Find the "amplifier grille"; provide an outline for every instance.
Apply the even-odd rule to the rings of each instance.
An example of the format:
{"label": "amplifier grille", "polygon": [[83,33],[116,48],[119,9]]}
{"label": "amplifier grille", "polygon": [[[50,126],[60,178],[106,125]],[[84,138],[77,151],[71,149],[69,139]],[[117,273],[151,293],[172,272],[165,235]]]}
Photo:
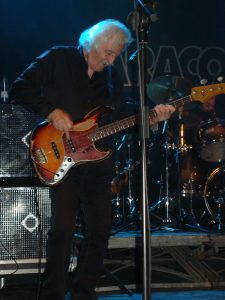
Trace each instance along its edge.
{"label": "amplifier grille", "polygon": [[[51,212],[50,205],[49,188],[45,187],[15,187],[11,188],[0,188],[0,211],[1,215],[0,222],[0,260],[12,260],[37,258],[46,256],[45,248],[46,248],[47,233],[50,227],[50,218]],[[41,229],[42,234],[39,233]]]}
{"label": "amplifier grille", "polygon": [[33,176],[33,172],[29,157],[29,136],[31,132],[41,120],[34,114],[28,111],[21,106],[12,104],[1,104],[0,107],[0,177],[29,177]]}

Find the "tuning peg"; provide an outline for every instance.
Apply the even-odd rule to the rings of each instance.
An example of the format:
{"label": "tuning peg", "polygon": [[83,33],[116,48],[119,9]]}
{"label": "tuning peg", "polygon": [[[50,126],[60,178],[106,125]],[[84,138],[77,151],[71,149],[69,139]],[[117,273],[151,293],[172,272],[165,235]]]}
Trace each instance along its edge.
{"label": "tuning peg", "polygon": [[201,79],[200,82],[201,85],[206,85],[208,81],[207,79]]}
{"label": "tuning peg", "polygon": [[220,83],[222,83],[224,79],[224,77],[223,76],[219,76],[218,78],[217,76],[217,81]]}

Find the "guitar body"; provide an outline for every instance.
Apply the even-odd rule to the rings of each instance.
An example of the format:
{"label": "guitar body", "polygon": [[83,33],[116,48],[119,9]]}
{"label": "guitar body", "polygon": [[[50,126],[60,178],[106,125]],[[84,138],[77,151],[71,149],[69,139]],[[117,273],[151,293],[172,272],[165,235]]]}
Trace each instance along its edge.
{"label": "guitar body", "polygon": [[70,140],[68,141],[65,135],[62,131],[55,129],[50,123],[46,122],[41,123],[33,132],[31,137],[30,146],[31,157],[37,174],[42,182],[48,185],[54,185],[58,183],[63,179],[70,169],[72,167],[88,162],[100,161],[108,157],[111,151],[100,151],[95,147],[94,143],[90,138],[89,134],[95,130],[98,126],[97,121],[101,115],[105,113],[108,108],[100,107],[86,115],[82,121],[75,123],[70,131]]}

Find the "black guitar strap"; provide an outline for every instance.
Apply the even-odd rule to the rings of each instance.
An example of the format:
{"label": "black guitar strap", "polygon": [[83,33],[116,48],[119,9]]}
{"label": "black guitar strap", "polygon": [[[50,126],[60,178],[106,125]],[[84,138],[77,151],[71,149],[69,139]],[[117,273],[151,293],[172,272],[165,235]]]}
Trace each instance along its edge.
{"label": "black guitar strap", "polygon": [[114,94],[114,90],[112,76],[112,66],[108,66],[108,79],[107,77],[108,81],[108,88],[109,94],[111,101],[111,105],[112,109],[115,109],[115,103]]}
{"label": "black guitar strap", "polygon": [[[108,76],[107,81],[108,79],[107,85],[108,83],[108,89],[111,102],[111,106],[112,110],[115,110],[116,108],[114,92],[114,89],[112,77],[112,66],[108,66]],[[117,144],[116,143],[117,138],[118,140],[118,134],[115,134],[113,137],[113,142],[114,140],[113,145]],[[117,120],[114,119],[114,115],[112,112],[110,116],[110,121],[111,123]]]}

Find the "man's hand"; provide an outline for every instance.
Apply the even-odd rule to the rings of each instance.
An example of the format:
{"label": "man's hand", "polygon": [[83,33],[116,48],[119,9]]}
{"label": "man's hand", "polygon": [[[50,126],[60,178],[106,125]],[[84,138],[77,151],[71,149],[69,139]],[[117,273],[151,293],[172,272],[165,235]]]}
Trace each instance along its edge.
{"label": "man's hand", "polygon": [[54,127],[55,128],[64,132],[65,132],[67,139],[70,139],[69,131],[72,127],[73,126],[73,122],[71,116],[64,111],[60,109],[57,108],[50,113],[47,118],[48,120]]}
{"label": "man's hand", "polygon": [[175,107],[171,105],[168,105],[160,104],[154,107],[155,115],[155,116],[150,119],[150,125],[152,125],[159,122],[169,119],[171,115],[175,110]]}

